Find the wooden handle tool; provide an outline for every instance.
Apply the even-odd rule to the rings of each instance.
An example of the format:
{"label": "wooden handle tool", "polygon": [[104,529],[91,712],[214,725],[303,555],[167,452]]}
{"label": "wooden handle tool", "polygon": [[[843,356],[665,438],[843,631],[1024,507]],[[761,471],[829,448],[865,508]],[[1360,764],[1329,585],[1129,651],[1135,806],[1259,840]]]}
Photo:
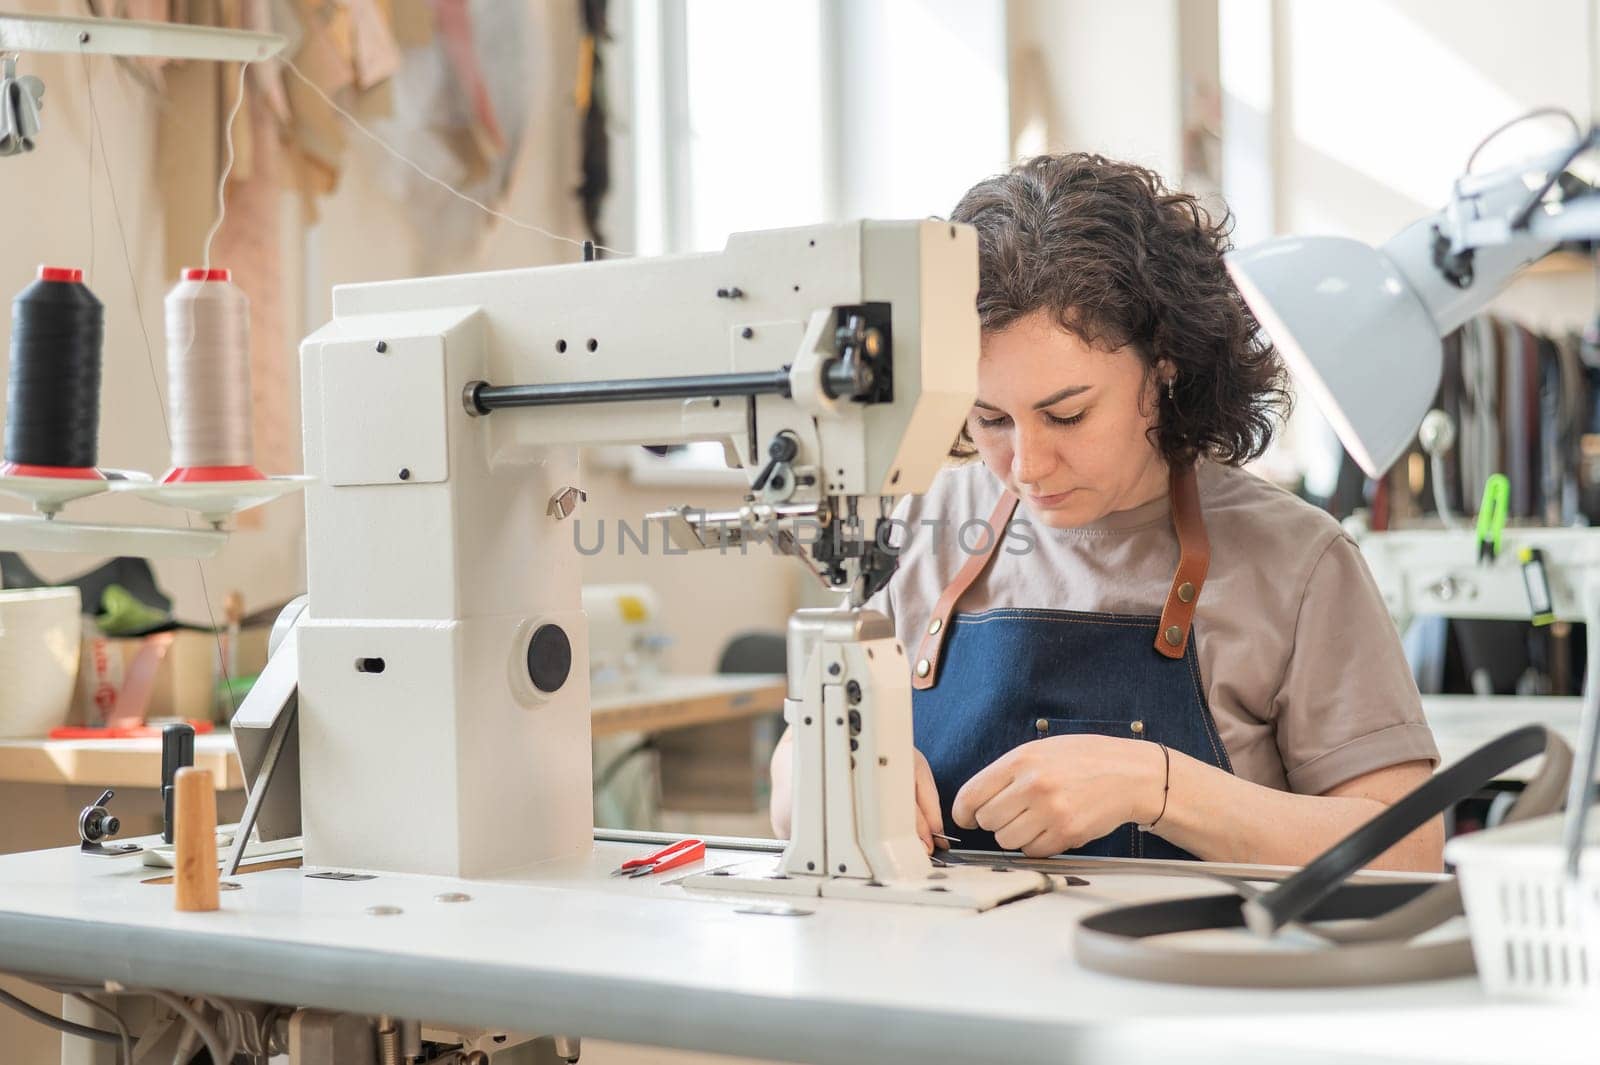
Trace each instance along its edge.
{"label": "wooden handle tool", "polygon": [[175,909],[181,912],[203,912],[219,910],[219,883],[216,800],[212,772],[207,769],[187,767],[179,769],[175,775],[175,821],[174,832],[175,854]]}

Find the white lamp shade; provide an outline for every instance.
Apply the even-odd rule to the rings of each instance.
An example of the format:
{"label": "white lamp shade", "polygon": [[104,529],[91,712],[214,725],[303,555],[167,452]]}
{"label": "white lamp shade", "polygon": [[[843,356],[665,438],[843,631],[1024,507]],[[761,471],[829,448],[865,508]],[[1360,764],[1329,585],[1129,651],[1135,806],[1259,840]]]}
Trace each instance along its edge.
{"label": "white lamp shade", "polygon": [[1358,241],[1337,237],[1278,238],[1226,255],[1226,265],[1244,299],[1282,354],[1298,388],[1309,394],[1331,423],[1347,449],[1368,475],[1379,477],[1403,455],[1435,397],[1442,366],[1441,336],[1432,316],[1394,263],[1381,251]]}

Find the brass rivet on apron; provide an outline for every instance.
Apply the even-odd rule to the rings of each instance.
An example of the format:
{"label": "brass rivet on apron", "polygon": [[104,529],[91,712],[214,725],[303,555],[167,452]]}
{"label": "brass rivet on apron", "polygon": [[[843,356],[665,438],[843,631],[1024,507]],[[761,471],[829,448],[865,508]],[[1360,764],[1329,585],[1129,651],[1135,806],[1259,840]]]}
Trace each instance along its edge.
{"label": "brass rivet on apron", "polygon": [[929,634],[937,634],[942,627],[942,619],[936,617],[930,622],[928,629]]}
{"label": "brass rivet on apron", "polygon": [[1144,724],[1142,720],[1136,720],[1130,723],[1130,728],[1133,733],[1137,735],[1142,735],[1144,731]]}
{"label": "brass rivet on apron", "polygon": [[1040,718],[1035,721],[1036,730],[1042,734],[1048,733],[1049,729],[1049,723],[1048,719]]}
{"label": "brass rivet on apron", "polygon": [[1178,626],[1171,626],[1165,631],[1164,638],[1168,644],[1175,647],[1181,643],[1183,634],[1182,629]]}
{"label": "brass rivet on apron", "polygon": [[927,677],[931,670],[931,664],[929,660],[925,658],[918,661],[916,665],[916,673],[918,677]]}
{"label": "brass rivet on apron", "polygon": [[1193,601],[1195,597],[1195,590],[1192,583],[1185,582],[1178,588],[1177,593],[1180,600],[1184,603],[1189,603]]}

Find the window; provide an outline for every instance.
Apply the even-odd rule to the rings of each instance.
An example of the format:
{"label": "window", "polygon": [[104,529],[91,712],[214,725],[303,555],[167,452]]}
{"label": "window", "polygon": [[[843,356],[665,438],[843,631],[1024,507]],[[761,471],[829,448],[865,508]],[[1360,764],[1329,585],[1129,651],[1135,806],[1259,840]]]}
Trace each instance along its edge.
{"label": "window", "polygon": [[[624,11],[625,73],[633,83],[617,97],[627,100],[631,189],[631,247],[642,254],[719,251],[730,233],[859,218],[912,218],[947,214],[965,188],[1008,164],[1010,135],[1004,0],[786,0],[782,3],[753,3],[748,0],[633,0]],[[659,458],[644,454],[630,463],[637,481],[699,481],[713,468],[728,476],[716,445],[692,445]]]}
{"label": "window", "polygon": [[1006,166],[1010,154],[1004,2],[998,0],[788,0],[782,4],[729,0],[633,0],[629,10],[635,245],[642,253],[721,250],[729,233],[862,217],[903,218],[945,214],[968,185]]}

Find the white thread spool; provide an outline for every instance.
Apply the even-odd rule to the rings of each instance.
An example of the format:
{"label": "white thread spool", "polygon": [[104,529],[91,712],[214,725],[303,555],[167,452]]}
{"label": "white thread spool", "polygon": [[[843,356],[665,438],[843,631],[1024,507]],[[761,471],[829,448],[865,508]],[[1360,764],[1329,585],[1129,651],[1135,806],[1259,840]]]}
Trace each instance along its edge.
{"label": "white thread spool", "polygon": [[165,300],[170,425],[173,469],[162,479],[166,482],[262,479],[262,474],[254,468],[249,343],[248,300],[225,269],[188,269]]}

